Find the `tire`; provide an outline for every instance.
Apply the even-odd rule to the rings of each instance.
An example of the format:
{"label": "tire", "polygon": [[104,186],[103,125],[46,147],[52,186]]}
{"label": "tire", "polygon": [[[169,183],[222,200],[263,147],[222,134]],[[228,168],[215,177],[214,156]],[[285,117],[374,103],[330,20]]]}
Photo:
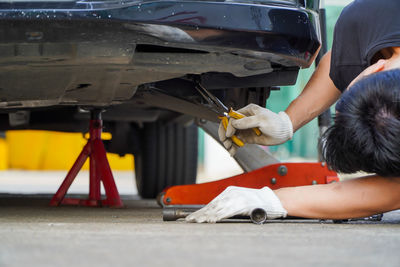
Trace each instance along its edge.
{"label": "tire", "polygon": [[195,124],[186,127],[177,123],[167,123],[161,122],[145,123],[140,135],[141,145],[140,153],[135,156],[135,175],[139,195],[143,198],[156,198],[159,193],[165,188],[174,185],[190,184],[195,183],[197,172],[198,136],[198,130]]}

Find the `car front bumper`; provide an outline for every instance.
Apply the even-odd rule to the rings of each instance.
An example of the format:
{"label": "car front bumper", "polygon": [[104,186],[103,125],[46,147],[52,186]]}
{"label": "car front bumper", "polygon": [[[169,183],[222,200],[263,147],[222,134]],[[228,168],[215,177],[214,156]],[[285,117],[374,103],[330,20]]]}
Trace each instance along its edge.
{"label": "car front bumper", "polygon": [[230,73],[238,77],[248,77],[285,69],[306,67],[310,66],[320,46],[318,14],[309,9],[283,1],[268,1],[275,4],[262,4],[227,2],[185,1],[70,1],[4,2],[0,1],[0,86],[3,90],[0,100],[0,108],[36,107],[58,105],[88,105],[105,106],[126,101],[134,95],[136,87],[142,84],[175,78],[190,74],[221,72]]}

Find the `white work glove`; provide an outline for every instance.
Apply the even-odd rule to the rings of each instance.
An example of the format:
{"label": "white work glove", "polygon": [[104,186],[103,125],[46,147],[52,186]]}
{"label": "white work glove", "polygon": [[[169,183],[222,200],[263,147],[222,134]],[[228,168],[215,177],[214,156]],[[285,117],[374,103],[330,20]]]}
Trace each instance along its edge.
{"label": "white work glove", "polygon": [[[232,157],[235,154],[238,148],[235,144],[232,143],[231,136],[235,135],[245,143],[264,145],[276,145],[281,144],[291,139],[293,135],[293,125],[288,115],[284,112],[275,113],[265,108],[263,108],[255,104],[250,104],[245,107],[237,111],[247,117],[240,119],[230,119],[226,132],[221,122],[218,133],[219,137],[224,146],[229,152]],[[251,128],[259,128],[263,135],[257,136]]]}
{"label": "white work glove", "polygon": [[264,209],[267,214],[267,219],[275,219],[285,217],[287,216],[287,212],[283,207],[279,199],[276,195],[270,188],[266,187],[260,189],[256,189],[232,186],[229,186],[219,195],[211,201],[208,205],[186,217],[186,222],[194,222],[201,223],[205,222],[214,223],[218,221],[238,215],[249,216],[254,209],[259,208]]}

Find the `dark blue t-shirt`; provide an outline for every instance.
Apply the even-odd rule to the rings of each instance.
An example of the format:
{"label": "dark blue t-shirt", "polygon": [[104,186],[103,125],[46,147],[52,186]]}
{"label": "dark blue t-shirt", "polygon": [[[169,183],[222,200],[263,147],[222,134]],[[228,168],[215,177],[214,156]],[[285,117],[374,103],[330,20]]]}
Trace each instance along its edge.
{"label": "dark blue t-shirt", "polygon": [[373,63],[371,61],[375,54],[384,48],[400,46],[400,0],[356,0],[344,8],[335,26],[331,59],[330,76],[337,88],[343,92],[352,80],[359,75],[362,71]]}

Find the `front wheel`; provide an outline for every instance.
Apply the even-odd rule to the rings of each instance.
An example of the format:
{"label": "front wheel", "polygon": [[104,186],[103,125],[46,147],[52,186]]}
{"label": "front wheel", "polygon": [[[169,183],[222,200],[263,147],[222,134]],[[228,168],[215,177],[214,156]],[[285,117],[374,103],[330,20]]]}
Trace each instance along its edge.
{"label": "front wheel", "polygon": [[144,198],[154,198],[165,188],[174,185],[190,184],[195,183],[197,172],[198,136],[198,131],[197,126],[193,124],[187,126],[177,123],[171,123],[160,121],[150,123],[145,123],[140,135],[141,145],[140,153],[135,156],[135,176],[139,195]]}

